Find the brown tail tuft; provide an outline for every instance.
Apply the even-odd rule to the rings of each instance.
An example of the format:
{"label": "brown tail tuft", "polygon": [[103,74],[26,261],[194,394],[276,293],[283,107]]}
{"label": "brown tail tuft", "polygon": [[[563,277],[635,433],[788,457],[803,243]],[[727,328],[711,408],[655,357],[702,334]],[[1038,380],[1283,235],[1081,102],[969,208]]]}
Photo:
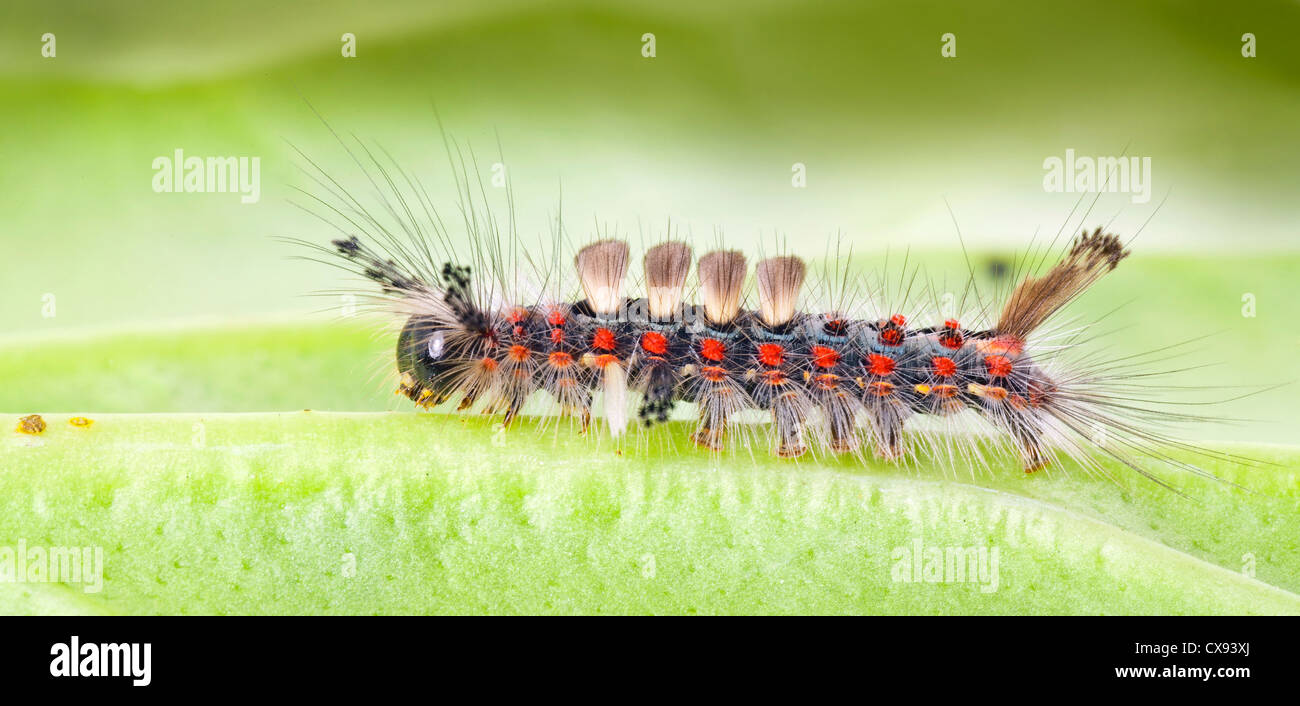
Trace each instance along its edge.
{"label": "brown tail tuft", "polygon": [[1058,311],[1086,290],[1102,276],[1115,268],[1118,262],[1129,255],[1119,238],[1112,234],[1103,234],[1100,227],[1090,234],[1085,232],[1075,239],[1067,255],[1043,276],[1035,278],[1026,277],[1016,288],[1002,310],[995,329],[998,335],[1012,337],[1021,341]]}

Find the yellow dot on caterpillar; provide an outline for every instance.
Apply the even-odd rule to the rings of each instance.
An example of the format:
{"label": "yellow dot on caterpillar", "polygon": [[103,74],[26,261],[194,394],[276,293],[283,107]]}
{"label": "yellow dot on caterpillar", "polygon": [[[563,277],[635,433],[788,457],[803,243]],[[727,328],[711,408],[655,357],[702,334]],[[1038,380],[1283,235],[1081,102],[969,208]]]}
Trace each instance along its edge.
{"label": "yellow dot on caterpillar", "polygon": [[426,388],[421,391],[419,395],[419,400],[423,401],[433,396],[434,393],[429,389]]}
{"label": "yellow dot on caterpillar", "polygon": [[930,386],[923,384],[916,384],[913,389],[919,394],[924,396],[929,394],[931,390]]}
{"label": "yellow dot on caterpillar", "polygon": [[412,375],[408,372],[403,372],[401,376],[400,382],[401,386],[406,387],[415,387],[416,382]]}

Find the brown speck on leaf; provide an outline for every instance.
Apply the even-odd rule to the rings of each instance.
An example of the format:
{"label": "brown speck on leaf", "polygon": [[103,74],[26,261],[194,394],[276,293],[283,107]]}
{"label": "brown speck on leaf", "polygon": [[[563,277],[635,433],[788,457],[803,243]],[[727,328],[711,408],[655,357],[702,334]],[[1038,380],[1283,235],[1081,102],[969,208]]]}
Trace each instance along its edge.
{"label": "brown speck on leaf", "polygon": [[46,428],[46,424],[42,417],[38,414],[32,414],[21,418],[17,426],[17,431],[25,434],[36,435],[43,433]]}
{"label": "brown speck on leaf", "polygon": [[77,427],[86,428],[90,427],[94,422],[94,420],[86,417],[76,416],[69,419],[69,424]]}

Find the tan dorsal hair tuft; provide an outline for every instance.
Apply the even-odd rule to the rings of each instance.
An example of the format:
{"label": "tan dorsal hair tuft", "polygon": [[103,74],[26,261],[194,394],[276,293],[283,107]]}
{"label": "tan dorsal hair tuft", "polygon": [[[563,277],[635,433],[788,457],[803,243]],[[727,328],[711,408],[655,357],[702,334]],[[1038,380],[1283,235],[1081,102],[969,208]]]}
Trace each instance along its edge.
{"label": "tan dorsal hair tuft", "polygon": [[740,301],[747,271],[747,263],[744,254],[739,251],[713,251],[700,258],[697,267],[702,302],[704,309],[705,319],[710,323],[721,325],[731,323],[736,317],[739,311]]}
{"label": "tan dorsal hair tuft", "polygon": [[769,327],[777,327],[785,324],[794,318],[800,291],[806,275],[806,265],[800,258],[792,256],[781,256],[766,259],[757,264],[755,271],[759,300],[759,313],[763,323]]}
{"label": "tan dorsal hair tuft", "polygon": [[601,240],[582,248],[575,257],[575,265],[586,300],[592,311],[597,314],[610,315],[617,313],[623,301],[622,291],[624,278],[628,267],[629,247],[624,240]]}
{"label": "tan dorsal hair tuft", "polygon": [[644,256],[644,267],[646,279],[648,307],[651,318],[655,320],[667,320],[675,314],[681,302],[686,281],[692,262],[692,252],[689,246],[680,242],[665,242],[649,249]]}

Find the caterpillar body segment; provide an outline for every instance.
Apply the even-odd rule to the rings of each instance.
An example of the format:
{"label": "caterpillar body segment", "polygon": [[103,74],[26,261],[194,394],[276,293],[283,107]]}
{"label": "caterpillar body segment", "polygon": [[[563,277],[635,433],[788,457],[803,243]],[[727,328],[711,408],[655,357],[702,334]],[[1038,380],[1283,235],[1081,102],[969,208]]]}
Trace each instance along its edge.
{"label": "caterpillar body segment", "polygon": [[[859,421],[867,414],[859,385],[861,357],[852,341],[848,324],[841,318],[825,315],[808,317],[804,325],[808,333],[811,368],[801,373],[815,409],[821,410],[819,437],[832,453],[857,453],[861,449],[862,435],[859,430]],[[784,350],[769,349],[770,354]]]}

